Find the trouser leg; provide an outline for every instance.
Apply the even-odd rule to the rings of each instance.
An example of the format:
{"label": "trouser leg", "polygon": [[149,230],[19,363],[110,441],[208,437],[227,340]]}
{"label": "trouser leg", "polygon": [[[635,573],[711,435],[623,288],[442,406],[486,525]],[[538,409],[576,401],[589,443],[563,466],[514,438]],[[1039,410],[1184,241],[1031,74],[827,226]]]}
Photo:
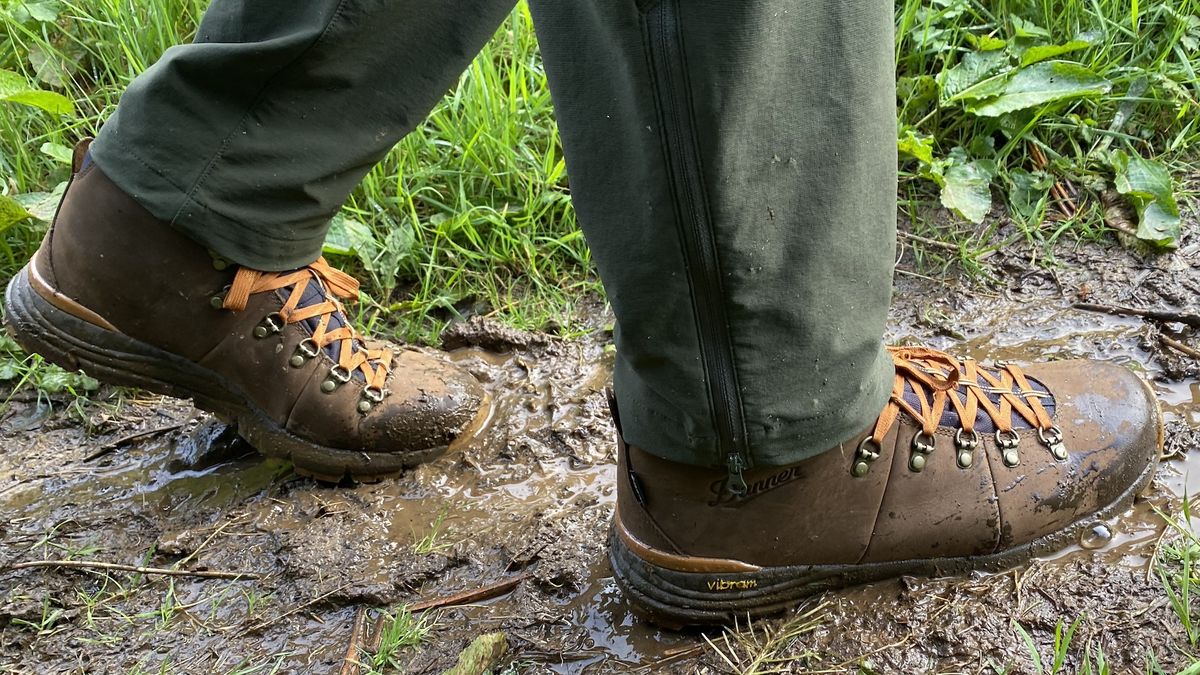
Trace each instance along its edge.
{"label": "trouser leg", "polygon": [[895,220],[895,109],[893,55],[893,5],[882,0],[594,1],[535,0],[532,7],[563,136],[575,205],[616,315],[618,327],[615,383],[626,441],[671,460],[710,465],[790,463],[825,450],[867,427],[879,413],[891,389],[892,365],[881,344],[890,293]]}
{"label": "trouser leg", "polygon": [[510,11],[515,0],[216,0],[205,14],[194,43],[173,48],[131,85],[92,147],[97,162],[116,183],[154,214],[228,259],[262,270],[281,270],[304,265],[318,257],[329,220],[361,178],[399,140],[426,116]]}

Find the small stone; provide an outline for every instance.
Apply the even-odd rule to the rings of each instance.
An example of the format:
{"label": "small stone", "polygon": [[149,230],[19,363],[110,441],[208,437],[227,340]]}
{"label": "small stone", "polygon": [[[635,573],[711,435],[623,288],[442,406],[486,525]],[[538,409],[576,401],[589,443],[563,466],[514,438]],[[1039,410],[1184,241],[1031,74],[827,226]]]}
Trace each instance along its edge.
{"label": "small stone", "polygon": [[1080,546],[1085,549],[1090,550],[1096,550],[1101,548],[1111,542],[1113,536],[1109,527],[1105,523],[1097,522],[1081,531],[1080,536]]}

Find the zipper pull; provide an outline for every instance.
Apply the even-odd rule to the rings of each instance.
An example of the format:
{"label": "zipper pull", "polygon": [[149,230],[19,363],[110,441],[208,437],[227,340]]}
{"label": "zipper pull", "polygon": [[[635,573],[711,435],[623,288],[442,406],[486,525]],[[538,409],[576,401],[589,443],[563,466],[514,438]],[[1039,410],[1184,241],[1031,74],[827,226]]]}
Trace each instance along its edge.
{"label": "zipper pull", "polygon": [[727,490],[732,494],[736,496],[744,495],[747,491],[747,485],[742,474],[746,464],[739,453],[729,453],[726,464],[728,473]]}

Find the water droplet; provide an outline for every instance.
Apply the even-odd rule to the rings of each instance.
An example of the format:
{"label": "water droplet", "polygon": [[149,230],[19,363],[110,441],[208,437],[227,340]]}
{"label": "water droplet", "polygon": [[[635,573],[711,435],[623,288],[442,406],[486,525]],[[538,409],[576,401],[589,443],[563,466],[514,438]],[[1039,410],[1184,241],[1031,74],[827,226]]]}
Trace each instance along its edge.
{"label": "water droplet", "polygon": [[1082,548],[1089,550],[1098,550],[1112,541],[1112,532],[1106,524],[1097,522],[1093,524],[1088,528],[1082,531],[1080,537],[1080,544]]}

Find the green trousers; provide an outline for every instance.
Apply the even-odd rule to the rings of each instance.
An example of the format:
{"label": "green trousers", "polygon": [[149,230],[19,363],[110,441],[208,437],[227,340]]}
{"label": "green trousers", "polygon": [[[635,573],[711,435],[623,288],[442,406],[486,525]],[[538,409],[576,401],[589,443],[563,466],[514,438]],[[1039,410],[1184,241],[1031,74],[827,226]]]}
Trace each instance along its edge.
{"label": "green trousers", "polygon": [[[893,369],[881,342],[892,287],[896,187],[893,4],[881,0],[530,0],[564,144],[574,204],[617,319],[616,391],[627,441],[671,460],[730,468],[791,463],[827,449],[870,425],[889,394]],[[133,83],[94,144],[95,159],[114,181],[154,213],[228,259],[267,271],[298,267],[318,257],[329,220],[367,170],[426,115],[510,11],[513,0],[214,0],[193,44],[175,47]]]}

